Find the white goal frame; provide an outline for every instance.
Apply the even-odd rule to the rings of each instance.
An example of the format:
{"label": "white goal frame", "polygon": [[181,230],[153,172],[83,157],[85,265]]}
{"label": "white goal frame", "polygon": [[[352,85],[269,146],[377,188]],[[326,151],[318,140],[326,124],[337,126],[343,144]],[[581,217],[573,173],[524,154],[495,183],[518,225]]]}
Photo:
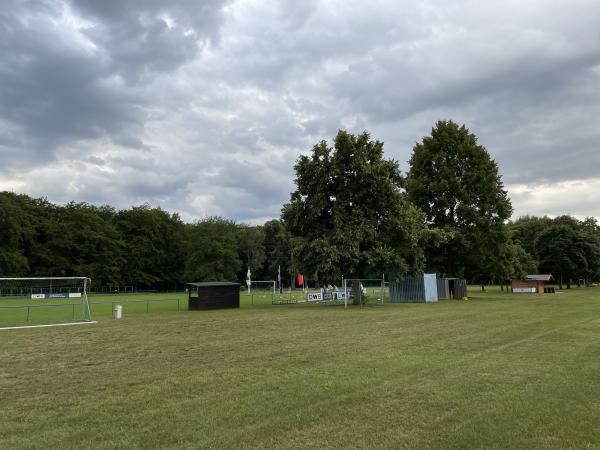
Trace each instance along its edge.
{"label": "white goal frame", "polygon": [[[92,280],[88,277],[2,277],[0,280],[0,288],[3,282],[12,282],[43,281],[50,282],[54,280],[59,281],[64,281],[68,280],[73,281],[78,280],[82,282],[81,287],[81,305],[83,312],[84,318],[78,320],[67,322],[45,324],[33,325],[29,323],[15,326],[0,327],[0,330],[25,329],[32,328],[40,328],[73,325],[98,323],[92,319],[88,294],[88,290]],[[30,295],[34,294],[34,290],[41,291],[48,288],[52,291],[52,285],[46,287],[20,287],[21,292],[28,290]],[[41,307],[38,305],[23,305],[23,308]],[[67,294],[71,294],[70,290]],[[0,295],[0,298],[5,297]],[[12,294],[7,295],[11,296]]]}

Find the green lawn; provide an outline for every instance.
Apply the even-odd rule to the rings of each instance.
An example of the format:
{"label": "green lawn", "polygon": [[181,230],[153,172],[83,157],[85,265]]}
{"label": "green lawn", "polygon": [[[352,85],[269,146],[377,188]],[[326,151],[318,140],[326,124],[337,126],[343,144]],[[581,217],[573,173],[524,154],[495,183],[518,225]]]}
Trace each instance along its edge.
{"label": "green lawn", "polygon": [[360,308],[326,307],[310,305],[248,305],[246,298],[241,309],[203,312],[166,310],[147,313],[126,308],[121,321],[97,312],[98,325],[0,331],[0,449],[50,449],[114,448],[131,449],[255,448],[525,448],[600,448],[600,288],[577,289],[553,295],[482,293],[474,287],[470,301],[447,301],[434,304],[407,304]]}
{"label": "green lawn", "polygon": [[[81,299],[32,299],[28,297],[7,297],[0,297],[0,327],[4,327],[63,323],[77,321],[85,317],[84,310]],[[133,314],[160,313],[183,310],[187,309],[188,294],[182,293],[144,293],[140,294],[89,294],[91,316],[93,320],[100,320],[112,317],[113,306],[119,304],[123,306],[124,314],[129,315]],[[288,290],[281,294],[265,289],[256,289],[248,293],[245,289],[240,292],[240,303],[242,307],[264,305],[272,305],[273,301],[279,301],[283,303],[302,302],[306,300],[305,295],[301,289],[292,291]],[[381,291],[369,287],[368,292],[370,298],[374,300],[381,297]],[[389,301],[389,295],[386,291],[387,299]]]}

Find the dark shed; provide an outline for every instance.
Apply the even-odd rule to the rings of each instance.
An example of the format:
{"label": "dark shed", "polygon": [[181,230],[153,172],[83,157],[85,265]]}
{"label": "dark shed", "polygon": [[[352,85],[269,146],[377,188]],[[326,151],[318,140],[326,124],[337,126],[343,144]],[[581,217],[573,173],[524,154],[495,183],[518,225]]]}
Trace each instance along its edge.
{"label": "dark shed", "polygon": [[189,299],[188,310],[204,310],[215,309],[236,308],[240,308],[240,284],[232,282],[195,282],[187,284],[189,292]]}

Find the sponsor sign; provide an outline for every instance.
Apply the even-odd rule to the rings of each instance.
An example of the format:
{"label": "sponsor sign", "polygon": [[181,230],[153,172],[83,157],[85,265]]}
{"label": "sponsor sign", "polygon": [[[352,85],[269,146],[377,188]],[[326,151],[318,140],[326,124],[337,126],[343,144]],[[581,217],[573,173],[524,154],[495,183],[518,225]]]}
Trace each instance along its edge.
{"label": "sponsor sign", "polygon": [[46,293],[44,294],[31,294],[31,298],[34,299],[47,299],[68,298],[81,298],[83,294],[79,293]]}
{"label": "sponsor sign", "polygon": [[344,300],[346,296],[346,295],[345,291],[334,291],[333,294],[333,299],[336,300]]}
{"label": "sponsor sign", "polygon": [[516,293],[536,293],[537,291],[537,289],[535,287],[531,288],[532,287],[529,287],[525,288],[513,288],[513,292]]}
{"label": "sponsor sign", "polygon": [[323,293],[321,292],[310,292],[309,291],[307,299],[309,303],[310,302],[323,301]]}

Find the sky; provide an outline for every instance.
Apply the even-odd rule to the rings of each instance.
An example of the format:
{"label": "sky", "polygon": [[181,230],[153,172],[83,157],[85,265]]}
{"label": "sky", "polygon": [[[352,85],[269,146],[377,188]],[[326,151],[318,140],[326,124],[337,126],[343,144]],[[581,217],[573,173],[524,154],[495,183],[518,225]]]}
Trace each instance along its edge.
{"label": "sky", "polygon": [[74,201],[125,208],[145,203],[179,213],[186,222],[216,215],[255,224],[278,216],[294,187],[294,161],[322,139],[330,142],[340,128],[356,133],[368,130],[373,138],[384,142],[385,157],[396,159],[405,172],[414,144],[430,133],[437,120],[451,120],[466,125],[497,162],[514,208],[514,218],[524,215],[600,216],[600,2],[593,0],[420,0],[301,0],[127,0],[1,0],[0,5],[0,188],[64,203]]}

